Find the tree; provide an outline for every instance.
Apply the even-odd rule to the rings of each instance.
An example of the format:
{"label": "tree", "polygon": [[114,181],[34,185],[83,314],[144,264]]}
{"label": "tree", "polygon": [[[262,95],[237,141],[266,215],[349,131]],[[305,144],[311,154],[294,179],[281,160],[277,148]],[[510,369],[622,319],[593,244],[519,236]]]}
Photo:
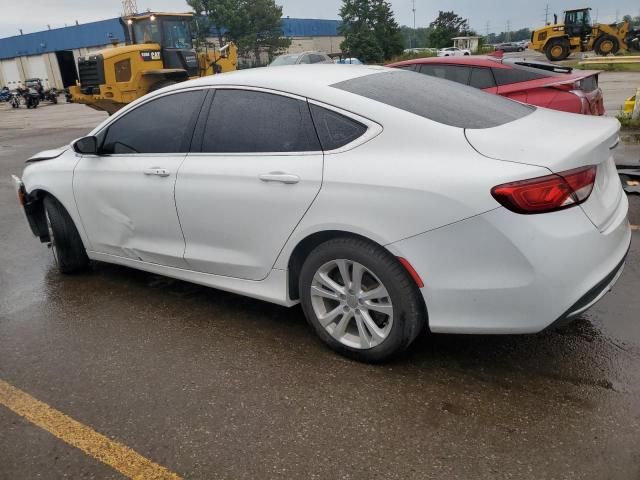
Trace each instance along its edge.
{"label": "tree", "polygon": [[344,0],[340,12],[342,20],[340,32],[346,37],[340,46],[341,50],[368,63],[379,63],[401,53],[403,49],[403,38],[402,33],[393,15],[389,2],[385,0]]}
{"label": "tree", "polygon": [[252,51],[258,59],[261,51],[267,51],[270,58],[289,46],[292,41],[283,37],[281,27],[282,7],[275,4],[275,0],[186,0],[198,15],[204,15],[208,18],[210,27],[214,27],[221,45],[229,41],[235,41],[241,55]]}
{"label": "tree", "polygon": [[452,11],[439,11],[439,15],[429,26],[433,29],[430,36],[430,43],[432,47],[441,48],[451,46],[453,38],[457,36],[466,36],[472,33],[467,20],[456,14]]}
{"label": "tree", "polygon": [[401,31],[403,36],[404,44],[404,48],[425,48],[430,46],[429,41],[429,37],[432,30],[428,28],[421,27],[414,29],[408,26],[402,26]]}

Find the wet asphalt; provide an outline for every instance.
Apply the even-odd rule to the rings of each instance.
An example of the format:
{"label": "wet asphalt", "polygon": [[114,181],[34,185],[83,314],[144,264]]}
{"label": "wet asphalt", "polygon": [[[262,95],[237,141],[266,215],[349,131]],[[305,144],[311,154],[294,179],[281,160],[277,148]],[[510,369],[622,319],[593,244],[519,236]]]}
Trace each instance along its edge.
{"label": "wet asphalt", "polygon": [[[84,135],[102,116],[80,105],[59,105],[18,113],[0,109],[0,378],[185,478],[454,479],[640,479],[640,231],[634,232],[626,268],[614,290],[580,319],[562,329],[524,336],[483,336],[425,335],[398,360],[380,367],[356,363],[332,354],[316,339],[298,307],[289,309],[122,267],[96,263],[89,272],[67,277],[56,273],[51,253],[32,236],[15,201],[9,174],[20,173],[25,157]],[[0,405],[0,479],[45,478],[122,478],[117,472],[52,436]],[[633,136],[616,153],[622,163],[640,162],[640,153]],[[632,199],[632,222],[640,224],[640,195]]]}

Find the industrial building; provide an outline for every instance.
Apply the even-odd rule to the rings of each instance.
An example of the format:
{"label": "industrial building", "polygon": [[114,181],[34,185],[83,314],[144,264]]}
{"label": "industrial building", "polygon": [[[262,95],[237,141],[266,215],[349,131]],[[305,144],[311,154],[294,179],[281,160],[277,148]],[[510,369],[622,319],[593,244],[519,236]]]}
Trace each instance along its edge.
{"label": "industrial building", "polygon": [[[77,68],[77,58],[88,53],[125,42],[125,25],[119,17],[100,21],[31,33],[0,39],[0,86],[7,86],[12,89],[25,82],[29,78],[41,78],[46,87],[62,88],[75,84],[78,77]],[[297,52],[309,50],[319,50],[328,53],[340,53],[340,43],[345,39],[337,33],[341,22],[333,20],[282,18],[282,35],[291,38],[290,52]]]}

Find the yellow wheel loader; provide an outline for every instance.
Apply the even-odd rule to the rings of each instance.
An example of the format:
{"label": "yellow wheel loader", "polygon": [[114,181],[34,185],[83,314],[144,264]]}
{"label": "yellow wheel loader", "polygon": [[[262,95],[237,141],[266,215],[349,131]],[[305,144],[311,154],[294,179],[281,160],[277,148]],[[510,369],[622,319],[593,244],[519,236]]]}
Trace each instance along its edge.
{"label": "yellow wheel loader", "polygon": [[621,48],[640,50],[640,30],[631,30],[628,21],[616,24],[591,23],[590,8],[577,9],[565,11],[564,23],[558,23],[556,14],[554,23],[532,32],[530,48],[545,54],[550,61],[558,61],[566,59],[571,53],[578,52],[594,51],[599,55],[616,54]]}
{"label": "yellow wheel loader", "polygon": [[194,49],[190,27],[191,14],[161,13],[147,13],[122,19],[127,44],[97,51],[78,59],[79,82],[68,89],[73,102],[85,104],[95,109],[106,111],[110,114],[147,93],[171,84],[202,76],[234,70],[237,68],[237,48],[232,42],[219,49],[211,49],[198,52]]}

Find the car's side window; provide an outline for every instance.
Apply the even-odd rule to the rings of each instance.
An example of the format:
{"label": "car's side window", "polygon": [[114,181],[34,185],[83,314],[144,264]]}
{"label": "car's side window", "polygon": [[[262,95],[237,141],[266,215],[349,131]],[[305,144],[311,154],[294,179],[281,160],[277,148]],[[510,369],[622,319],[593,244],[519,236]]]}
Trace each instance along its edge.
{"label": "car's side window", "polygon": [[470,86],[480,89],[492,88],[496,86],[494,78],[490,68],[473,68],[471,73],[470,82]]}
{"label": "car's side window", "polygon": [[316,105],[312,104],[310,106],[314,122],[323,150],[326,151],[339,148],[353,141],[361,136],[367,131],[367,127],[359,122],[338,113]]}
{"label": "car's side window", "polygon": [[299,63],[302,64],[308,64],[312,63],[311,60],[310,55],[303,55]]}
{"label": "car's side window", "polygon": [[420,73],[421,73],[436,77],[441,78],[468,85],[471,69],[472,68],[468,67],[453,65],[437,64],[423,64],[420,68]]}
{"label": "car's side window", "polygon": [[312,54],[310,55],[311,59],[311,63],[321,63],[325,61],[325,59],[323,56],[316,54]]}
{"label": "car's side window", "polygon": [[172,94],[155,99],[134,109],[112,123],[107,128],[99,137],[105,136],[101,148],[101,153],[106,154],[170,153],[184,153],[188,151],[194,124],[203,102],[206,91],[199,90]]}
{"label": "car's side window", "polygon": [[232,89],[221,89],[216,91],[207,119],[202,144],[201,152],[224,153],[260,153],[321,151],[318,138],[314,129],[307,103],[301,100],[275,94],[250,90]]}

